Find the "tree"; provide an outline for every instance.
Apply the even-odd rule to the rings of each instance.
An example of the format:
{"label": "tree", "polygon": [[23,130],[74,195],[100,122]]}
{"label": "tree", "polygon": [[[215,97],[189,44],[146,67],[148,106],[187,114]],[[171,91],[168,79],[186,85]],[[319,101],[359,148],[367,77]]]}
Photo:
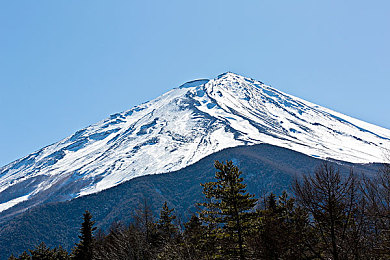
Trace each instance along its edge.
{"label": "tree", "polygon": [[22,260],[31,260],[31,258],[29,254],[25,251],[19,256],[19,258],[17,259]]}
{"label": "tree", "polygon": [[184,224],[185,230],[184,228],[183,237],[185,245],[188,249],[189,255],[196,256],[200,255],[202,242],[201,241],[203,236],[204,230],[204,229],[200,220],[196,215],[192,215],[188,222]]}
{"label": "tree", "polygon": [[390,258],[390,164],[384,164],[378,177],[379,181],[378,195],[379,199],[377,200],[379,205],[378,209],[378,213],[380,222],[380,227],[379,225],[380,233],[379,237],[380,243],[379,248],[379,252],[382,257]]}
{"label": "tree", "polygon": [[80,233],[79,237],[80,241],[76,246],[74,250],[74,259],[79,260],[91,260],[93,257],[93,243],[94,241],[93,236],[93,232],[96,228],[97,227],[93,227],[94,223],[96,222],[92,221],[92,216],[88,210],[87,209],[83,215],[83,222],[81,226]]}
{"label": "tree", "polygon": [[173,213],[174,209],[169,209],[166,202],[164,202],[163,206],[160,212],[160,216],[156,224],[158,234],[159,238],[159,251],[158,256],[157,254],[158,259],[182,259],[181,254],[180,245],[180,241],[179,243],[180,238],[178,232],[178,228],[172,222],[177,218]]}
{"label": "tree", "polygon": [[219,250],[220,252],[216,254],[216,258],[222,257],[225,259],[246,259],[246,251],[245,240],[252,230],[252,222],[255,216],[253,210],[257,200],[254,196],[246,192],[246,184],[243,183],[242,173],[230,160],[223,164],[216,160],[214,165],[217,170],[215,177],[216,181],[202,184],[203,189],[203,193],[208,201],[197,204],[204,208],[200,213],[200,219],[212,228],[215,232],[215,236],[220,243]]}
{"label": "tree", "polygon": [[188,222],[184,224],[183,240],[183,244],[184,250],[187,254],[186,259],[210,259],[213,253],[214,247],[212,243],[207,239],[208,227],[202,225],[201,221],[197,215],[192,215]]}
{"label": "tree", "polygon": [[359,182],[352,172],[347,177],[343,178],[338,170],[332,165],[328,163],[322,163],[316,170],[313,176],[304,176],[302,182],[296,180],[293,188],[295,193],[298,204],[309,213],[309,217],[311,224],[319,239],[319,247],[312,249],[317,257],[321,259],[332,259],[336,260],[343,259],[360,259],[362,256],[362,250],[364,241],[363,236],[364,226],[365,222],[364,217],[363,201],[358,190]]}
{"label": "tree", "polygon": [[31,259],[34,260],[50,260],[52,255],[50,248],[48,248],[44,242],[42,242],[33,250],[29,250],[31,255]]}
{"label": "tree", "polygon": [[368,204],[367,216],[368,216],[372,229],[369,230],[367,237],[371,243],[370,247],[372,248],[371,253],[379,259],[386,259],[390,258],[390,164],[384,164],[380,169],[377,175],[373,177],[364,179],[364,194]]}
{"label": "tree", "polygon": [[153,213],[146,199],[144,199],[142,204],[135,210],[135,214],[133,216],[134,221],[134,225],[139,231],[141,235],[140,239],[142,243],[142,248],[141,246],[142,254],[142,259],[155,259],[156,252],[160,242],[156,224],[154,218]]}
{"label": "tree", "polygon": [[172,223],[176,218],[176,217],[173,213],[174,209],[169,209],[168,205],[167,207],[167,202],[164,202],[163,206],[160,212],[160,217],[158,221],[157,222],[157,229],[159,232],[163,240],[168,241],[174,238],[177,234],[177,227]]}
{"label": "tree", "polygon": [[25,250],[17,259],[16,257],[12,255],[9,259],[10,260],[51,260],[55,259],[56,260],[70,260],[71,258],[67,251],[60,246],[52,249],[46,246],[47,245],[43,242],[42,242],[38,245],[34,247],[36,248],[32,249],[28,249],[29,253],[28,254]]}
{"label": "tree", "polygon": [[[134,225],[141,230],[141,231],[144,235],[143,241],[144,239],[145,244],[153,244],[153,243],[156,238],[156,225],[154,221],[154,218],[153,213],[146,199],[144,199],[143,204],[139,205],[139,206],[135,211],[134,216],[133,214]],[[146,249],[149,246],[145,246]]]}
{"label": "tree", "polygon": [[312,236],[308,222],[308,218],[307,213],[295,204],[295,200],[289,197],[285,191],[278,198],[272,193],[266,197],[264,203],[258,212],[258,226],[255,234],[252,235],[249,241],[250,248],[253,253],[253,258],[274,260],[279,259],[313,259],[313,255],[310,251],[307,242],[310,242]]}

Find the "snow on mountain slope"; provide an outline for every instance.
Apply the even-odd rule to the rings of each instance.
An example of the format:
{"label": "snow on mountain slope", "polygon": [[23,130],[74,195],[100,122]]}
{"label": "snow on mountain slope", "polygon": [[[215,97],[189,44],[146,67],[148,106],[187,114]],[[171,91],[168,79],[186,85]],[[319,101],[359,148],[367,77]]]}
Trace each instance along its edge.
{"label": "snow on mountain slope", "polygon": [[19,205],[15,210],[20,210],[49,201],[59,201],[97,192],[141,175],[162,173],[181,169],[217,151],[230,147],[266,143],[287,148],[320,158],[330,158],[352,162],[383,162],[385,149],[390,148],[390,130],[363,122],[281,92],[258,81],[232,73],[225,73],[212,80],[198,80],[189,82],[155,99],[124,112],[112,115],[107,119],[79,131],[73,135],[3,167],[0,170],[0,212]]}

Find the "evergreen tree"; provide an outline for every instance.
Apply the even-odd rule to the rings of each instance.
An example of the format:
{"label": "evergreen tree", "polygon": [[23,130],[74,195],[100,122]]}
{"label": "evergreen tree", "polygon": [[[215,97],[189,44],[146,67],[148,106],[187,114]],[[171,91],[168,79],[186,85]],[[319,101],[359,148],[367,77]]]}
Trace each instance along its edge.
{"label": "evergreen tree", "polygon": [[283,192],[281,196],[277,199],[273,193],[266,197],[264,205],[258,212],[259,215],[257,231],[250,240],[250,246],[253,253],[253,258],[260,259],[274,260],[279,259],[312,259],[313,257],[307,242],[312,240],[312,234],[308,222],[308,217],[305,211],[296,206],[293,198],[289,198],[286,192]]}
{"label": "evergreen tree", "polygon": [[211,258],[212,252],[214,247],[209,244],[206,238],[207,227],[203,226],[198,216],[192,215],[188,222],[184,224],[185,229],[183,233],[183,242],[189,259],[207,259]]}
{"label": "evergreen tree", "polygon": [[176,217],[173,213],[174,209],[169,209],[167,205],[167,202],[165,202],[160,212],[160,216],[158,221],[157,224],[157,228],[163,240],[170,240],[174,238],[177,234],[177,227],[172,223],[176,218]]}
{"label": "evergreen tree", "polygon": [[169,209],[167,202],[165,202],[160,212],[160,216],[157,222],[157,229],[160,240],[159,248],[159,252],[157,255],[157,259],[183,259],[183,252],[180,246],[182,243],[182,238],[178,231],[178,227],[173,223],[177,217],[173,213],[174,209]]}
{"label": "evergreen tree", "polygon": [[71,258],[67,251],[65,250],[60,246],[58,248],[54,248],[52,249],[46,246],[47,245],[43,242],[42,242],[33,249],[28,249],[29,253],[28,254],[25,250],[17,259],[15,256],[11,255],[11,257],[7,260],[70,260]]}
{"label": "evergreen tree", "polygon": [[44,242],[42,242],[33,250],[29,250],[31,255],[31,260],[51,260],[52,258],[52,253],[50,249],[51,248],[48,248]]}
{"label": "evergreen tree", "polygon": [[19,256],[19,258],[17,259],[22,260],[31,260],[31,258],[29,254],[25,251]]}
{"label": "evergreen tree", "polygon": [[216,160],[214,165],[217,170],[215,177],[217,181],[201,184],[203,188],[203,193],[208,201],[203,203],[197,204],[205,208],[200,213],[201,220],[208,224],[215,231],[215,235],[220,243],[219,252],[215,256],[216,258],[233,259],[246,259],[245,239],[252,230],[252,222],[255,216],[252,211],[257,201],[254,196],[246,192],[246,184],[243,183],[242,173],[230,160],[223,164]]}
{"label": "evergreen tree", "polygon": [[97,227],[93,227],[94,223],[96,222],[92,221],[92,215],[90,214],[88,210],[87,209],[83,215],[83,222],[80,231],[81,234],[79,236],[80,241],[76,246],[74,250],[74,259],[79,260],[91,260],[93,257],[93,243],[94,241],[93,236],[93,232],[96,228]]}
{"label": "evergreen tree", "polygon": [[202,237],[204,232],[204,228],[200,220],[196,215],[192,215],[190,219],[187,223],[184,224],[185,229],[183,234],[186,244],[190,246],[194,252],[197,251],[199,246],[200,246]]}
{"label": "evergreen tree", "polygon": [[53,259],[60,260],[70,260],[71,258],[68,252],[60,245],[58,248],[54,248],[52,251]]}
{"label": "evergreen tree", "polygon": [[265,209],[259,212],[260,217],[261,215],[261,220],[259,236],[259,241],[257,249],[260,251],[260,256],[265,259],[274,260],[279,259],[282,250],[279,245],[281,238],[279,230],[283,222],[280,215],[281,210],[277,204],[276,195],[272,193],[267,197],[265,205]]}

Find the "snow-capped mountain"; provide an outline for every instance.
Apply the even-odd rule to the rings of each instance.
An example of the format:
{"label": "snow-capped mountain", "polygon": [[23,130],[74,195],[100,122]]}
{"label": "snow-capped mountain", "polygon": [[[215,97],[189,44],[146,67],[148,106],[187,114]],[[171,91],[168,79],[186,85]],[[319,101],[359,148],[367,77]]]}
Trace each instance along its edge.
{"label": "snow-capped mountain", "polygon": [[363,163],[384,161],[385,150],[390,147],[390,130],[379,127],[344,115],[281,92],[258,81],[232,73],[225,73],[212,80],[198,80],[192,81],[170,91],[155,99],[124,112],[112,115],[107,119],[78,131],[73,135],[5,166],[0,169],[0,212],[11,208],[15,211],[22,210],[44,202],[65,200],[101,191],[141,175],[164,173],[180,169],[224,148],[265,143],[287,148],[315,157]]}

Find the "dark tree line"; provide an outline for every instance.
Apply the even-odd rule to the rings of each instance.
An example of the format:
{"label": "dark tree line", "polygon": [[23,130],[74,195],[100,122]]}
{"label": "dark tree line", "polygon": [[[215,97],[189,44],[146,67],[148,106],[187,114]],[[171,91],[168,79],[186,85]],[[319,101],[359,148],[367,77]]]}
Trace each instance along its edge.
{"label": "dark tree line", "polygon": [[70,254],[60,247],[51,249],[42,243],[34,249],[25,252],[18,257],[11,256],[10,259],[146,259],[237,259],[241,260],[248,259],[331,259],[335,260],[354,259],[390,259],[390,165],[385,165],[378,175],[372,178],[359,177],[351,171],[349,175],[343,176],[332,164],[324,163],[317,168],[313,175],[305,176],[301,179],[297,179],[292,183],[293,197],[286,192],[278,197],[272,193],[259,200],[247,192],[241,172],[232,162],[221,163],[216,160],[215,165],[216,170],[215,181],[202,184],[205,200],[197,204],[198,210],[187,222],[181,223],[175,215],[173,210],[165,201],[157,220],[146,202],[134,212],[133,221],[129,226],[114,222],[107,233],[95,230],[91,214],[86,210],[79,236],[80,240]]}

